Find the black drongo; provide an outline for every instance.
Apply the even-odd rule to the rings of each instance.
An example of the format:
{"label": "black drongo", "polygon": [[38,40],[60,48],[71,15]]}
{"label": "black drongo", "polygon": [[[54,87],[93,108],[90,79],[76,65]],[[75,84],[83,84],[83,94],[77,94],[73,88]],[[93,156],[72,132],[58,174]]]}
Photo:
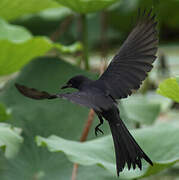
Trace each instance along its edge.
{"label": "black drongo", "polygon": [[131,94],[133,89],[138,89],[146,77],[148,72],[153,68],[152,64],[156,58],[157,47],[158,43],[157,32],[156,28],[157,22],[155,22],[155,15],[151,16],[152,10],[148,12],[144,11],[138,15],[137,22],[126,40],[121,47],[119,52],[114,57],[104,73],[97,80],[93,80],[81,75],[76,76],[70,79],[62,89],[67,88],[74,88],[78,90],[77,92],[56,94],[52,95],[44,91],[39,91],[35,89],[26,87],[15,83],[17,89],[25,96],[35,99],[44,99],[63,98],[86,107],[93,109],[101,122],[95,127],[95,134],[102,131],[99,127],[103,122],[103,118],[106,119],[109,124],[111,131],[114,143],[116,157],[117,175],[124,169],[125,164],[127,164],[129,170],[132,166],[134,170],[137,165],[141,170],[142,168],[141,158],[145,159],[149,164],[154,165],[150,159],[144,152],[137,143],[130,133],[121,119],[116,100],[126,97]]}

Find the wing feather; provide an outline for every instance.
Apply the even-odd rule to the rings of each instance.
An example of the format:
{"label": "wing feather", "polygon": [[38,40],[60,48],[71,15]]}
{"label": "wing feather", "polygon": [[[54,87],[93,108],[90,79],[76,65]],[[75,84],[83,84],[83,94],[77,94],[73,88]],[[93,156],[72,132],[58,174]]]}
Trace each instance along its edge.
{"label": "wing feather", "polygon": [[106,70],[96,82],[102,81],[105,86],[110,93],[113,98],[117,99],[124,98],[131,94],[133,89],[138,89],[147,75],[147,72],[150,72],[153,67],[152,64],[155,61],[156,57],[155,55],[157,51],[158,40],[157,36],[157,32],[156,28],[157,22],[155,22],[155,15],[151,16],[152,10],[147,13],[145,9],[142,14],[139,12],[138,22],[137,23],[120,49],[119,53],[117,53],[114,57]]}
{"label": "wing feather", "polygon": [[114,103],[112,99],[109,97],[105,97],[103,94],[99,93],[93,93],[90,91],[79,91],[77,92],[69,93],[57,94],[57,97],[61,98],[66,99],[76,104],[80,104],[79,105],[94,109],[95,110],[101,112],[102,110],[106,110],[110,108]]}

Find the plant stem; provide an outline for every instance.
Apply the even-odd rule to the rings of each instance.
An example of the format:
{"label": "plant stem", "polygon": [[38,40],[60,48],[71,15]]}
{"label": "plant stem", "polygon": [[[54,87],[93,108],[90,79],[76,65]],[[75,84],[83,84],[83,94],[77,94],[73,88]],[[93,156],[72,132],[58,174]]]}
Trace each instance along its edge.
{"label": "plant stem", "polygon": [[108,48],[107,39],[107,31],[108,27],[107,18],[107,13],[108,12],[105,11],[101,12],[100,21],[100,33],[101,37],[100,35],[101,43],[101,55],[102,59],[100,69],[100,74],[102,74],[106,68],[107,67],[106,58],[108,51],[106,50],[108,50],[107,46]]}
{"label": "plant stem", "polygon": [[103,11],[102,13],[101,11],[101,53],[102,59],[105,59],[107,55],[108,51],[107,36],[108,23],[107,20],[107,11]]}
{"label": "plant stem", "polygon": [[76,180],[78,168],[78,164],[76,163],[74,163],[73,167],[72,176],[71,180]]}
{"label": "plant stem", "polygon": [[89,66],[88,55],[88,32],[87,23],[87,19],[85,14],[83,14],[81,15],[82,29],[82,33],[81,31],[82,35],[83,51],[83,58],[86,71],[87,70],[89,70]]}
{"label": "plant stem", "polygon": [[[94,112],[91,108],[88,115],[88,118],[85,124],[85,126],[82,133],[80,140],[80,142],[84,142],[87,138],[90,128],[94,119],[95,112],[94,114]],[[76,180],[77,172],[78,168],[78,164],[76,163],[74,163],[73,167],[72,176],[72,180]]]}
{"label": "plant stem", "polygon": [[55,31],[51,34],[50,39],[53,41],[57,41],[60,36],[63,35],[64,32],[67,31],[68,28],[70,24],[74,17],[72,16],[74,15],[70,15],[66,17],[56,30],[57,31]]}
{"label": "plant stem", "polygon": [[88,118],[85,124],[85,126],[83,130],[82,135],[80,139],[81,142],[84,142],[87,138],[90,128],[94,119],[94,116],[95,114],[93,109],[90,109],[88,116]]}

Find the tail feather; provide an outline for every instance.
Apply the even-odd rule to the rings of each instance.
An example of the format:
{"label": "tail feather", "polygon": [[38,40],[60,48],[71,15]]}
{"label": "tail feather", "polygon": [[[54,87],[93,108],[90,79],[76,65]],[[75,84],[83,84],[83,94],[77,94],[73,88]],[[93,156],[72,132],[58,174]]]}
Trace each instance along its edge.
{"label": "tail feather", "polygon": [[134,169],[136,168],[136,164],[138,166],[141,171],[142,167],[142,163],[141,160],[142,158],[146,160],[149,164],[153,165],[152,161],[149,158],[143,151],[132,136],[128,130],[125,125],[122,121],[118,115],[119,119],[119,120],[116,125],[116,123],[109,121],[108,120],[109,124],[112,134],[112,135],[114,142],[115,151],[116,157],[117,175],[119,176],[119,174],[124,168],[125,164],[127,164],[129,170],[132,167]]}
{"label": "tail feather", "polygon": [[[132,142],[135,147],[136,152],[139,156],[140,154],[142,159],[143,157],[149,164],[153,165],[152,161],[150,159],[143,151],[136,141],[130,133],[126,127],[122,120],[120,120],[123,128],[124,130],[127,134],[129,138]],[[137,158],[136,160],[138,161]]]}

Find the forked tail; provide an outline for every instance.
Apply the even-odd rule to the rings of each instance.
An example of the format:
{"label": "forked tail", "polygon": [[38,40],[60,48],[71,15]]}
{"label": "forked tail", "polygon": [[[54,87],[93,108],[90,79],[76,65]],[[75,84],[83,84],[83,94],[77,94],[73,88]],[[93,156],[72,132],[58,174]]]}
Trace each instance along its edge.
{"label": "forked tail", "polygon": [[142,160],[142,158],[146,160],[150,165],[153,165],[152,161],[149,158],[143,151],[132,136],[121,119],[119,119],[117,124],[108,120],[110,127],[111,130],[114,143],[116,158],[117,174],[119,177],[119,174],[123,169],[126,163],[127,163],[128,169],[130,169],[132,165],[133,169],[135,169],[137,164],[141,171],[142,168],[141,158]]}

